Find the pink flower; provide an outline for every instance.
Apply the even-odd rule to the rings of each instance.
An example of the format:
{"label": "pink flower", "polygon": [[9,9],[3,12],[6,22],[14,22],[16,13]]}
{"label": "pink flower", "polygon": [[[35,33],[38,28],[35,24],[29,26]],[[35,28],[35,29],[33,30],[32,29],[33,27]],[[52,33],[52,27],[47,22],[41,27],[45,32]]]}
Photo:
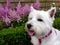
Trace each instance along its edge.
{"label": "pink flower", "polygon": [[9,16],[9,17],[11,20],[15,18],[15,14],[13,10],[11,10],[8,12]]}
{"label": "pink flower", "polygon": [[38,0],[35,1],[37,2],[33,4],[33,7],[38,10],[40,7],[40,1]]}
{"label": "pink flower", "polygon": [[17,9],[17,13],[21,16],[23,13],[23,11],[20,1],[19,2],[16,9]]}
{"label": "pink flower", "polygon": [[0,6],[0,12],[3,13],[4,11],[4,9],[1,3]]}
{"label": "pink flower", "polygon": [[30,6],[28,4],[25,4],[24,8],[23,6],[23,14],[25,15],[29,14],[30,10]]}
{"label": "pink flower", "polygon": [[10,17],[9,18],[13,21],[15,21],[20,20],[20,16],[16,13],[18,12],[14,10],[10,10],[9,13]]}
{"label": "pink flower", "polygon": [[11,23],[11,20],[6,16],[8,15],[4,15],[7,17],[2,16],[3,22],[5,22],[5,23],[8,27]]}
{"label": "pink flower", "polygon": [[[22,15],[28,15],[30,11],[30,5],[26,4],[24,4],[26,5],[22,7],[21,2],[20,4],[20,0],[16,8],[18,10],[12,10],[10,0],[7,0],[7,2],[5,8],[1,5],[3,4],[0,4],[0,17],[2,17],[3,21],[8,25],[12,22],[10,21],[14,21],[14,20],[18,22],[20,21]],[[39,9],[40,8],[40,4],[39,0],[36,0],[36,3],[33,4],[33,6],[35,9]]]}
{"label": "pink flower", "polygon": [[6,6],[9,10],[11,7],[10,0],[7,0]]}
{"label": "pink flower", "polygon": [[6,5],[5,10],[1,4],[0,7],[0,11],[2,16],[3,22],[5,22],[7,26],[10,25],[11,21],[8,17],[8,13],[11,8],[10,1],[11,0],[7,0],[7,1]]}
{"label": "pink flower", "polygon": [[11,9],[11,5],[10,0],[7,0],[6,7],[5,6],[5,11],[8,15],[8,13]]}
{"label": "pink flower", "polygon": [[1,3],[0,6],[0,15],[2,18],[6,17],[6,12]]}
{"label": "pink flower", "polygon": [[11,21],[7,16],[4,21],[8,27],[11,23]]}

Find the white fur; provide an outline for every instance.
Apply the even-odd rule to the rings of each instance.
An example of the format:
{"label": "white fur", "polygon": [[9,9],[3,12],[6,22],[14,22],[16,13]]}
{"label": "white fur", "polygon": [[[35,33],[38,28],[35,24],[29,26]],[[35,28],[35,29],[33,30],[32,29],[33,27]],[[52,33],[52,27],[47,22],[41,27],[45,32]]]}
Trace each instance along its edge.
{"label": "white fur", "polygon": [[[41,45],[56,45],[60,45],[60,34],[59,36],[60,32],[60,31],[57,30],[52,27],[53,22],[54,20],[54,16],[56,12],[56,7],[50,7],[52,8],[47,11],[40,10],[42,11],[36,10],[32,7],[31,6],[31,11],[28,18],[28,22],[26,24],[26,31],[28,31],[27,24],[31,24],[32,25],[31,29],[34,30],[35,34],[34,36],[31,36],[31,41],[33,45],[40,45],[39,43],[38,41],[39,37],[41,39],[43,37],[52,29],[52,34],[49,36],[43,39],[42,40],[42,44]],[[54,10],[53,15],[51,18],[50,14],[52,10]],[[42,19],[44,21],[38,21],[38,19]],[[55,30],[56,30],[57,34],[56,36]]]}

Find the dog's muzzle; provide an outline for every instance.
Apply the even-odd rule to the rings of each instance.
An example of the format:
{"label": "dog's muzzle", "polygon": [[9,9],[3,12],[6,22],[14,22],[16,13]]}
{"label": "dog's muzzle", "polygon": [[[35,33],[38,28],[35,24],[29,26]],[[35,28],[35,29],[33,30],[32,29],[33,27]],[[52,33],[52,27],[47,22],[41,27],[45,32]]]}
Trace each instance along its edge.
{"label": "dog's muzzle", "polygon": [[28,30],[27,31],[29,36],[33,36],[35,34],[33,29],[31,29],[32,25],[31,24],[27,24],[27,28]]}
{"label": "dog's muzzle", "polygon": [[31,24],[27,24],[27,28],[29,29],[33,26]]}

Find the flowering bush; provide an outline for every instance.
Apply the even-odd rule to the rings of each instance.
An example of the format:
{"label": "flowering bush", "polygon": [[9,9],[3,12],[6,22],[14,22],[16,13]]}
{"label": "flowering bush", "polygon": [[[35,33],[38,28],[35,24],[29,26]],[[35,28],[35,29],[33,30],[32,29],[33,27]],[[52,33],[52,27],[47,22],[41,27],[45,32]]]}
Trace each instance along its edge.
{"label": "flowering bush", "polygon": [[[19,3],[17,5],[16,10],[11,8],[11,5],[10,0],[7,0],[6,6],[4,8],[1,3],[0,5],[0,18],[2,18],[3,22],[8,26],[9,26],[13,23],[10,22],[17,21],[18,24],[21,20],[22,18],[22,16],[27,16],[28,15],[30,11],[30,6],[32,5],[25,4],[25,6],[22,6],[19,0]],[[39,9],[40,7],[40,5],[39,0],[36,0],[36,3],[33,4],[33,6],[35,9]]]}

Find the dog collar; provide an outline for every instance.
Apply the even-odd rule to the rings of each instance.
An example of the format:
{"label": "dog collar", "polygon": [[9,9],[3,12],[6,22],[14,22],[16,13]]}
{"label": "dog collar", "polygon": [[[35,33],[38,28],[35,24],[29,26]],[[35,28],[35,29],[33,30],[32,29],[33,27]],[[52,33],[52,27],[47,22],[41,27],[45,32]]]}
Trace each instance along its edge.
{"label": "dog collar", "polygon": [[[38,38],[39,44],[42,44],[42,40],[43,39],[49,36],[51,35],[52,31],[52,29],[51,29],[48,34],[43,37],[42,38],[42,39],[39,39]],[[56,36],[57,34],[56,29],[55,31]]]}
{"label": "dog collar", "polygon": [[51,35],[52,31],[51,29],[48,34],[43,37],[42,36],[42,39],[39,39],[38,40],[41,45],[42,41],[42,40],[43,39],[49,36]]}

